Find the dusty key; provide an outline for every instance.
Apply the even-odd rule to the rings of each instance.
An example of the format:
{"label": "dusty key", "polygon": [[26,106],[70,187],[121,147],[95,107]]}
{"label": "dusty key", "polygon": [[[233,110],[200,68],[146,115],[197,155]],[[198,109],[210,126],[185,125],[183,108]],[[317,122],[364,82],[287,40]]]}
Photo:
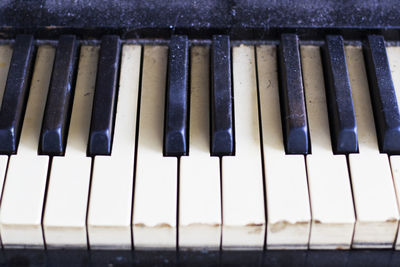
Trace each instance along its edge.
{"label": "dusty key", "polygon": [[262,132],[263,136],[262,141],[265,177],[266,202],[267,212],[267,222],[266,245],[266,249],[306,249],[308,245],[311,218],[307,182],[306,169],[303,155],[289,155],[285,153],[284,142],[282,130],[281,117],[279,101],[276,101],[279,97],[278,75],[277,64],[277,48],[274,46],[263,46],[257,47],[257,63]]}
{"label": "dusty key", "polygon": [[75,84],[75,80],[78,44],[74,35],[63,35],[59,39],[50,85],[42,126],[40,142],[40,150],[41,154],[57,156],[63,155],[65,147],[66,132],[69,120],[71,103],[71,97]]}
{"label": "dusty key", "polygon": [[309,249],[349,249],[351,245],[355,221],[355,215],[349,174],[345,155],[334,155],[332,148],[329,125],[327,99],[325,92],[322,65],[319,46],[301,46],[301,54],[304,84],[310,134],[312,153],[306,156],[307,169],[312,219],[311,231],[309,245]]}
{"label": "dusty key", "polygon": [[168,47],[163,46],[145,46],[143,54],[143,63],[139,126],[138,133],[136,166],[135,187],[133,206],[133,219],[132,223],[133,231],[133,243],[135,249],[175,249],[176,245],[177,217],[177,157],[163,157],[163,128],[164,106],[165,101],[164,96],[166,80]]}
{"label": "dusty key", "polygon": [[0,228],[2,243],[5,248],[44,248],[44,243],[41,222],[44,201],[49,162],[49,157],[38,155],[39,140],[42,121],[55,53],[55,48],[45,45],[38,48],[30,91],[30,95],[28,99],[24,122],[22,127],[20,143],[18,153],[10,157],[7,174],[5,181],[0,209]]}
{"label": "dusty key", "polygon": [[109,155],[111,152],[113,133],[113,127],[115,112],[115,108],[120,58],[120,40],[118,36],[112,35],[107,35],[102,38],[98,65],[97,70],[95,95],[94,96],[89,139],[88,154],[92,156],[99,155]]}
{"label": "dusty key", "polygon": [[325,76],[326,92],[326,99],[328,107],[329,120],[332,134],[332,145],[334,152],[339,154],[356,153],[358,149],[357,130],[355,115],[348,74],[343,42],[343,38],[339,35],[328,35],[325,39],[325,44],[322,50]]}
{"label": "dusty key", "polygon": [[168,77],[165,104],[164,137],[163,151],[165,156],[183,156],[188,154],[189,150],[188,138],[189,108],[189,44],[187,36],[173,35],[170,41],[169,48]]}
{"label": "dusty key", "polygon": [[298,39],[297,35],[291,34],[283,34],[281,37],[281,41],[279,47],[279,68],[281,84],[280,93],[280,101],[281,105],[283,129],[286,153],[289,154],[307,154],[309,148],[307,120],[304,97],[304,93],[300,60]]}
{"label": "dusty key", "polygon": [[233,102],[231,74],[231,49],[229,36],[225,35],[214,35],[211,54],[211,114],[211,155],[216,156],[226,156],[233,155],[235,150],[234,128],[233,109]]}
{"label": "dusty key", "polygon": [[66,147],[65,155],[53,158],[48,184],[46,203],[43,218],[43,225],[45,241],[48,248],[87,248],[86,218],[92,160],[87,154],[87,142],[89,135],[90,118],[92,107],[98,56],[98,48],[93,46],[82,46],[81,49],[75,91]]}
{"label": "dusty key", "polygon": [[254,47],[242,45],[233,49],[232,55],[233,63],[233,79],[235,100],[234,105],[235,110],[236,152],[234,157],[228,156],[222,158],[222,213],[223,228],[222,231],[222,249],[226,250],[233,249],[255,249],[259,250],[263,248],[265,235],[265,204],[263,188],[263,181],[259,124],[257,96],[257,83],[256,76]]}
{"label": "dusty key", "polygon": [[32,59],[34,51],[33,36],[29,35],[18,35],[13,46],[13,53],[8,73],[7,80],[0,111],[0,153],[5,154],[15,154],[17,151],[25,108],[26,100],[28,96],[28,89],[31,77],[31,73]]}
{"label": "dusty key", "polygon": [[357,214],[352,246],[354,248],[392,248],[396,236],[399,217],[399,212],[397,204],[394,186],[388,158],[386,154],[381,154],[378,147],[378,143],[375,129],[373,113],[368,87],[368,83],[362,51],[360,47],[349,46],[345,48],[352,93],[354,104],[358,130],[359,150],[359,154],[349,154],[349,164],[355,209]]}
{"label": "dusty key", "polygon": [[364,48],[364,52],[371,96],[371,100],[377,133],[378,141],[381,152],[392,154],[400,154],[400,114],[397,100],[387,56],[385,44],[383,36],[375,35],[369,35],[367,39],[367,44]]}
{"label": "dusty key", "polygon": [[125,45],[122,50],[120,85],[118,92],[118,100],[116,110],[116,114],[113,147],[111,156],[95,156],[93,166],[90,198],[87,223],[89,241],[91,249],[131,249],[131,220],[134,173],[135,145],[136,125],[137,109],[139,86],[139,79],[141,60],[141,46],[133,45]]}
{"label": "dusty key", "polygon": [[210,156],[209,145],[210,141],[209,130],[209,60],[210,52],[207,47],[199,46],[194,46],[191,50],[191,101],[190,105],[191,109],[190,116],[190,155],[180,158],[179,207],[179,249],[219,249],[221,236],[221,210],[220,177],[219,158]]}

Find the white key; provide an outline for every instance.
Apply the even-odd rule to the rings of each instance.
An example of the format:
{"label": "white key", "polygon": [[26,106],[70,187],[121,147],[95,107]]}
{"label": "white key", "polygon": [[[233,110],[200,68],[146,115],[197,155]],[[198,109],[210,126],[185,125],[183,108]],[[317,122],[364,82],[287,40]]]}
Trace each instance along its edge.
{"label": "white key", "polygon": [[145,46],[143,62],[140,115],[136,168],[135,187],[133,207],[133,243],[136,249],[156,248],[159,249],[176,249],[177,187],[177,158],[173,157],[163,157],[163,125],[168,47],[162,46]]}
{"label": "white key", "polygon": [[0,211],[0,228],[3,245],[7,248],[16,247],[43,248],[44,246],[41,224],[42,210],[45,192],[48,168],[49,156],[38,156],[38,148],[41,126],[52,69],[55,52],[55,48],[48,46],[40,46],[37,53],[32,81],[17,154],[10,157],[7,175],[5,182],[3,196]]}
{"label": "white key", "polygon": [[[396,46],[387,47],[387,51],[391,72],[394,85],[397,99],[397,103],[400,103],[400,47]],[[396,155],[392,155],[394,156],[390,156],[390,160],[392,173],[395,187],[395,190],[397,194],[397,200],[399,209],[400,207],[400,156]],[[397,240],[395,245],[395,249],[400,250],[400,237],[397,233]]]}
{"label": "white key", "polygon": [[379,153],[367,79],[364,63],[362,51],[361,47],[347,46],[345,49],[351,87],[356,117],[357,126],[358,130],[359,154],[350,154],[349,159],[354,201],[356,212],[356,221],[355,230],[352,247],[357,248],[392,248],[397,231],[399,215],[389,162],[387,155]]}
{"label": "white key", "polygon": [[222,195],[223,217],[222,244],[222,249],[262,249],[264,244],[265,234],[265,212],[260,137],[258,111],[257,96],[257,86],[255,66],[254,47],[242,45],[241,46],[232,48],[233,68],[233,74],[235,121],[236,155],[231,157],[222,157]]}
{"label": "white key", "polygon": [[312,215],[312,223],[309,247],[312,249],[349,249],[352,241],[355,218],[353,202],[349,176],[346,159],[345,155],[334,155],[332,150],[329,123],[327,106],[325,92],[323,72],[320,53],[320,47],[316,46],[301,46],[301,53],[303,76],[310,134],[312,154],[307,155],[306,158]]}
{"label": "white key", "polygon": [[135,145],[137,102],[138,95],[141,51],[141,46],[133,45],[125,45],[122,51],[120,82],[114,130],[113,145],[111,156],[97,156],[94,158],[90,198],[88,216],[88,229],[89,243],[91,248],[102,249],[131,249],[131,219],[134,165]]}
{"label": "white key", "polygon": [[199,46],[191,48],[191,80],[190,141],[190,148],[189,155],[180,158],[179,215],[179,248],[196,248],[219,249],[220,245],[221,231],[221,210],[219,157],[210,157],[209,112],[209,49],[206,47]]}
{"label": "white key", "polygon": [[276,46],[259,46],[257,50],[258,75],[260,99],[260,106],[262,126],[266,195],[267,217],[267,224],[266,245],[267,249],[303,249],[307,248],[308,244],[311,217],[310,212],[305,163],[303,155],[286,155],[284,147],[279,99]]}
{"label": "white key", "polygon": [[[12,54],[12,50],[11,46],[7,45],[0,45],[0,103],[1,103],[3,96],[5,88],[10,63]],[[0,155],[0,190],[2,190],[6,173],[8,161],[9,157],[6,155]]]}
{"label": "white key", "polygon": [[95,83],[98,55],[98,47],[82,46],[75,90],[71,117],[66,148],[65,156],[53,158],[50,174],[43,223],[46,244],[48,248],[61,247],[72,247],[87,248],[86,219],[86,215],[89,187],[91,167],[91,158],[86,156],[87,142],[89,133],[92,105]]}

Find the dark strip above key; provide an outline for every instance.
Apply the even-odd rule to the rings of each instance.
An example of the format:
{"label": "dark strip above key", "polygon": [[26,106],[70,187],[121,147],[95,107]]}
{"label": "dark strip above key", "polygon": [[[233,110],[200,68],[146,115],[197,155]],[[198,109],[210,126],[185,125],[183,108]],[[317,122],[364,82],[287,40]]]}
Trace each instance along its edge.
{"label": "dark strip above key", "polygon": [[111,150],[113,133],[114,113],[116,100],[119,71],[120,51],[120,40],[118,36],[110,35],[102,38],[96,81],[96,86],[94,95],[89,142],[88,152],[90,156],[101,155],[111,155]]}
{"label": "dark strip above key", "polygon": [[211,131],[211,156],[225,156],[234,155],[235,146],[233,117],[233,103],[231,77],[231,60],[230,41],[229,36],[219,35],[213,37],[211,60]]}
{"label": "dark strip above key", "polygon": [[328,35],[325,39],[325,44],[322,50],[324,66],[326,93],[329,117],[332,139],[332,146],[335,154],[339,154],[356,153],[358,150],[357,131],[355,115],[347,67],[343,42],[343,38],[338,35]]}
{"label": "dark strip above key", "polygon": [[280,89],[280,95],[283,131],[284,136],[285,148],[287,154],[305,154],[309,153],[309,142],[307,120],[303,86],[301,66],[298,39],[297,35],[293,34],[282,34],[279,49],[279,60],[280,80],[281,84]]}
{"label": "dark strip above key", "polygon": [[13,48],[13,52],[9,69],[0,112],[0,154],[15,154],[17,150],[23,119],[26,101],[28,96],[28,89],[30,81],[33,54],[34,52],[34,41],[32,35],[17,35]]}
{"label": "dark strip above key", "polygon": [[175,35],[171,37],[169,48],[168,77],[168,81],[165,100],[164,146],[164,156],[179,156],[188,155],[189,149],[188,127],[189,95],[188,89],[189,83],[189,48],[188,37]]}
{"label": "dark strip above key", "polygon": [[376,35],[370,35],[367,39],[367,43],[364,49],[364,54],[366,61],[366,66],[368,73],[369,86],[377,133],[380,151],[384,153],[395,154],[400,154],[400,115],[394,87],[389,66],[384,39],[382,36]]}
{"label": "dark strip above key", "polygon": [[69,35],[65,35],[60,37],[57,48],[47,100],[45,109],[40,138],[39,150],[41,154],[56,156],[64,155],[66,135],[70,113],[72,89],[75,83],[77,55],[77,49],[78,45],[75,36]]}

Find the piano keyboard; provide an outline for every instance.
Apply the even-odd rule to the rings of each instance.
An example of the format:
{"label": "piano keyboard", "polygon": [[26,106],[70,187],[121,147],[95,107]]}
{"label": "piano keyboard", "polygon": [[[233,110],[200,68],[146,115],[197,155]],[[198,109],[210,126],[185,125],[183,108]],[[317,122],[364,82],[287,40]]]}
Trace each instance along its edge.
{"label": "piano keyboard", "polygon": [[104,36],[99,44],[81,43],[73,36],[61,36],[57,43],[34,42],[32,35],[18,35],[14,42],[0,44],[0,185],[2,189],[0,211],[0,235],[3,248],[159,249],[201,249],[218,250],[399,248],[400,188],[400,46],[386,46],[383,37],[371,34],[362,45],[344,43],[341,36],[327,35],[323,44],[301,43],[295,34],[283,34],[278,43],[260,44],[231,44],[228,36],[214,36],[210,44],[190,42],[186,36],[173,36],[167,44],[128,43],[112,35]]}

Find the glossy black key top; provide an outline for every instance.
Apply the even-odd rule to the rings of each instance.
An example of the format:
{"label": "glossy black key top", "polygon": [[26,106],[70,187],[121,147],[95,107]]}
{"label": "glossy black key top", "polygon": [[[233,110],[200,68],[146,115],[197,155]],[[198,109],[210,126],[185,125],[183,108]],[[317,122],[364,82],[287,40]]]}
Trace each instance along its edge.
{"label": "glossy black key top", "polygon": [[279,63],[281,88],[280,89],[281,112],[282,119],[285,148],[287,154],[305,154],[309,153],[309,143],[307,118],[305,104],[300,57],[298,39],[297,35],[293,34],[282,34],[279,49]]}
{"label": "glossy black key top", "polygon": [[332,146],[335,154],[340,154],[355,153],[358,151],[357,130],[355,115],[347,67],[343,42],[343,38],[338,35],[328,35],[325,39],[325,44],[322,50],[325,76],[327,102],[332,139]]}
{"label": "glossy black key top", "polygon": [[30,83],[32,62],[34,50],[34,41],[32,35],[17,35],[13,48],[13,52],[9,69],[0,112],[0,154],[16,154],[24,114],[25,106],[28,95],[28,88]]}
{"label": "glossy black key top", "polygon": [[119,71],[120,51],[120,40],[118,36],[111,35],[102,37],[96,81],[96,85],[93,106],[88,151],[90,156],[101,155],[111,155],[111,150],[113,133],[114,113],[116,100]]}
{"label": "glossy black key top", "polygon": [[66,132],[68,128],[69,115],[71,106],[71,96],[73,88],[75,84],[77,53],[78,44],[74,35],[64,35],[59,38],[52,74],[43,120],[39,147],[40,145],[40,154],[59,156],[64,154],[65,146]]}
{"label": "glossy black key top", "polygon": [[395,154],[400,154],[400,115],[394,87],[392,79],[383,36],[371,35],[367,37],[367,43],[364,49],[364,53],[368,75],[369,86],[377,133],[380,151],[384,153]]}
{"label": "glossy black key top", "polygon": [[233,155],[235,146],[233,118],[233,102],[232,95],[231,72],[231,60],[230,41],[229,36],[219,35],[213,37],[211,60],[211,78],[212,76],[211,85],[211,156],[226,156]]}
{"label": "glossy black key top", "polygon": [[165,99],[164,143],[164,156],[179,156],[188,155],[189,149],[188,144],[188,129],[189,93],[188,89],[189,83],[189,45],[187,36],[182,36],[176,35],[171,37],[169,48],[168,77],[168,81]]}

